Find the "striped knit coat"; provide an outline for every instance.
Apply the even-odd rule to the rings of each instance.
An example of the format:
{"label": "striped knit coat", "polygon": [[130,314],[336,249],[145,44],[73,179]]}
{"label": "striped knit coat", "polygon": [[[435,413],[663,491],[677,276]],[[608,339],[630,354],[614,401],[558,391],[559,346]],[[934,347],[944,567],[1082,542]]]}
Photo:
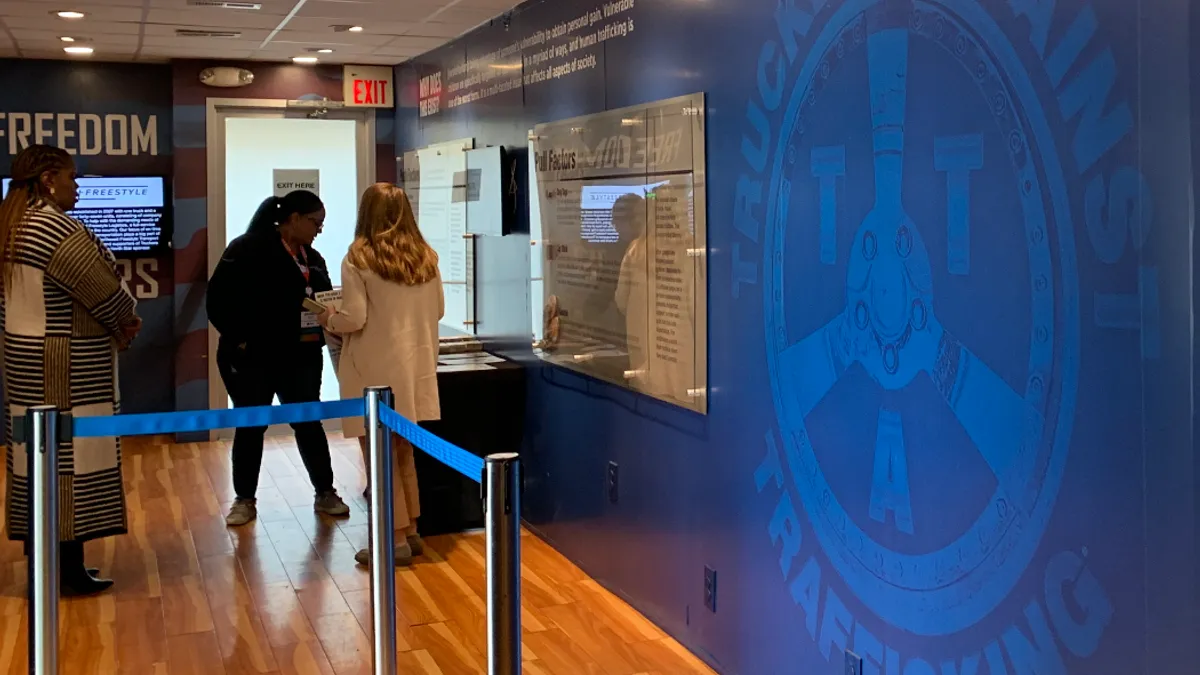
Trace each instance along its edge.
{"label": "striped knit coat", "polygon": [[[29,509],[28,463],[24,444],[13,443],[12,420],[32,405],[50,404],[77,417],[113,415],[120,410],[115,357],[124,340],[119,327],[134,319],[136,303],[118,273],[114,257],[92,232],[54,207],[40,202],[30,205],[22,222],[10,259],[13,266],[11,281],[3,286],[5,440],[7,477],[6,502],[7,528],[10,539],[25,539],[28,531]],[[107,438],[60,444],[59,473],[59,536],[61,541],[82,541],[125,533],[127,528],[119,439]]]}

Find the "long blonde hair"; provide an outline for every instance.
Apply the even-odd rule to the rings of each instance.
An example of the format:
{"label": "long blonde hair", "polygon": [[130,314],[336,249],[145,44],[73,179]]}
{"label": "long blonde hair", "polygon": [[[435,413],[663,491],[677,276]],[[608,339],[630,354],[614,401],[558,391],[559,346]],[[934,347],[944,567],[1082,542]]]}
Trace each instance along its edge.
{"label": "long blonde hair", "polygon": [[409,199],[402,189],[392,184],[380,182],[367,189],[360,203],[354,241],[350,247],[347,259],[356,268],[370,271],[388,281],[414,286],[426,283],[436,278],[438,271],[438,256],[422,235],[417,225]]}
{"label": "long blonde hair", "polygon": [[73,167],[73,160],[65,150],[47,145],[31,145],[22,150],[12,162],[12,177],[7,194],[0,206],[0,262],[3,266],[3,273],[0,277],[5,284],[11,282],[13,254],[16,240],[27,209],[37,202],[53,203],[50,192],[43,184],[41,178],[45,173],[69,170]]}

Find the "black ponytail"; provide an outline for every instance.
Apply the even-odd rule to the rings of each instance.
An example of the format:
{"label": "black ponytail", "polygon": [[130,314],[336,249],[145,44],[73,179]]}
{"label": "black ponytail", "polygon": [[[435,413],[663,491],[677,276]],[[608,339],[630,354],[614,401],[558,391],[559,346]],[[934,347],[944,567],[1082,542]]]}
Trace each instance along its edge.
{"label": "black ponytail", "polygon": [[323,203],[315,193],[305,190],[295,190],[281,197],[270,196],[262,202],[252,217],[246,233],[253,235],[274,232],[280,225],[288,220],[293,214],[306,215],[312,214],[324,208]]}
{"label": "black ponytail", "polygon": [[251,219],[248,227],[246,233],[251,235],[258,234],[263,234],[274,231],[277,226],[276,212],[278,208],[278,198],[272,196],[264,200],[257,209]]}

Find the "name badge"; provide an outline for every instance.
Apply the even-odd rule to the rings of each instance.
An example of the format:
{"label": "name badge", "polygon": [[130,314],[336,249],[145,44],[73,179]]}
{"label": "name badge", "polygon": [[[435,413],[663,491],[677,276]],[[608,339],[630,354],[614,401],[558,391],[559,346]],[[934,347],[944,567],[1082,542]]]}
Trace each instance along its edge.
{"label": "name badge", "polygon": [[309,329],[320,328],[317,315],[314,313],[309,311],[305,311],[301,313],[301,329]]}

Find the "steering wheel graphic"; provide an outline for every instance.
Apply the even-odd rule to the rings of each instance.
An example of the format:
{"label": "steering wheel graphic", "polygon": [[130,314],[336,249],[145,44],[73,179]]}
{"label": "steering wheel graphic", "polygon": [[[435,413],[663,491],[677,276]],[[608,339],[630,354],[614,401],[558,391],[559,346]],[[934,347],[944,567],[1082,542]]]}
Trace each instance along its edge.
{"label": "steering wheel graphic", "polygon": [[[793,91],[776,148],[768,215],[764,288],[768,361],[775,404],[794,487],[829,559],[858,598],[886,622],[920,635],[946,635],[974,624],[1002,602],[1032,558],[1056,499],[1069,443],[1078,356],[1077,283],[1069,205],[1055,144],[1030,80],[1008,39],[978,4],[969,0],[890,1],[852,0],[839,7],[816,40]],[[933,164],[947,183],[946,222],[916,224],[904,205],[909,77],[911,41],[922,40],[922,56],[949,59],[970,77],[991,116],[976,120],[1005,152],[995,152],[988,170],[999,174],[1019,205],[1017,218],[981,218],[981,227],[1018,228],[1027,253],[1028,279],[1008,278],[1013,293],[1029,292],[1029,331],[1013,349],[1028,352],[1024,381],[1014,387],[960,340],[938,315],[930,251],[920,228],[943,227],[949,281],[970,274],[970,211],[968,172],[983,167],[984,135],[980,132],[936,137]],[[868,512],[849,511],[825,472],[808,430],[811,415],[852,369],[861,369],[890,397],[918,396],[918,380],[932,385],[940,401],[926,401],[948,409],[994,478],[995,491],[968,527],[945,546],[917,551],[871,534],[855,518],[884,522],[890,513],[897,531],[910,536],[917,528],[910,505],[903,415],[886,406],[880,409]],[[845,79],[860,77],[865,49],[875,200],[849,241],[844,306],[826,323],[797,337],[789,331],[787,271],[812,254],[784,249],[803,235],[803,224],[819,220],[820,262],[832,266],[838,258],[834,178],[846,174],[846,147],[827,143],[863,135],[866,129],[844,129],[840,140],[805,127],[825,98],[845,96]],[[818,219],[794,206],[812,201],[792,197],[800,183],[821,182]],[[987,321],[984,315],[959,311],[949,322]]]}

